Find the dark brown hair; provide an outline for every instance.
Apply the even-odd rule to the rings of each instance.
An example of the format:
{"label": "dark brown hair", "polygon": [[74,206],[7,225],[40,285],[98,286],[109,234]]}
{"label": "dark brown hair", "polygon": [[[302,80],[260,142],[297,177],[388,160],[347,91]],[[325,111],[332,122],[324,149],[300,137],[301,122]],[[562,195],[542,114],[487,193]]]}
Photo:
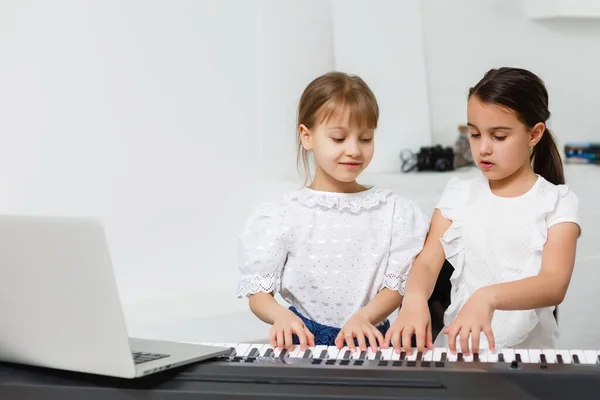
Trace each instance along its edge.
{"label": "dark brown hair", "polygon": [[[543,81],[539,77],[528,70],[517,68],[501,67],[503,68],[489,70],[484,76],[474,87],[470,88],[468,97],[475,96],[484,103],[496,104],[512,109],[516,114],[520,121],[530,128],[540,122],[546,123],[551,114],[548,108],[548,93]],[[531,160],[534,172],[556,185],[565,183],[562,160],[550,130],[546,128],[540,140],[533,149]]]}
{"label": "dark brown hair", "polygon": [[308,153],[302,145],[298,127],[303,124],[310,129],[323,122],[327,121],[333,116],[348,108],[350,113],[350,122],[362,128],[376,129],[379,116],[379,107],[374,94],[365,82],[359,76],[333,71],[320,76],[313,80],[305,89],[299,101],[297,120],[297,161],[298,167],[303,163],[305,176],[304,186],[308,182],[310,171],[308,160]]}

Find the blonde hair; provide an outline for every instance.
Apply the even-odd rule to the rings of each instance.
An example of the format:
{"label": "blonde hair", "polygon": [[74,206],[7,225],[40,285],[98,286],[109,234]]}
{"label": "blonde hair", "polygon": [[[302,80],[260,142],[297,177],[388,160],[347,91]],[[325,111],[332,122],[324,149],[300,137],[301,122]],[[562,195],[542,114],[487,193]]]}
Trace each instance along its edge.
{"label": "blonde hair", "polygon": [[308,158],[308,152],[304,149],[299,132],[300,125],[304,125],[311,130],[316,125],[326,122],[333,116],[349,108],[350,122],[361,128],[377,129],[379,114],[379,107],[375,96],[369,87],[359,76],[338,72],[329,72],[313,80],[305,89],[299,101],[297,120],[297,166],[303,165],[305,176],[304,185],[305,187],[310,176],[310,170]]}

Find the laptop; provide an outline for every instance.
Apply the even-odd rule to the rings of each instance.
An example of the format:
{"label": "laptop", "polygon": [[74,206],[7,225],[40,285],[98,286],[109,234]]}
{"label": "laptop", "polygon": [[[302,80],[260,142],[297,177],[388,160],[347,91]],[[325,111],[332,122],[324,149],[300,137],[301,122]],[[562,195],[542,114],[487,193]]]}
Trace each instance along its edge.
{"label": "laptop", "polygon": [[128,333],[115,279],[104,228],[99,221],[89,218],[18,216],[0,216],[0,361],[123,378],[135,378],[229,353],[230,348],[206,346],[198,344],[130,338]]}

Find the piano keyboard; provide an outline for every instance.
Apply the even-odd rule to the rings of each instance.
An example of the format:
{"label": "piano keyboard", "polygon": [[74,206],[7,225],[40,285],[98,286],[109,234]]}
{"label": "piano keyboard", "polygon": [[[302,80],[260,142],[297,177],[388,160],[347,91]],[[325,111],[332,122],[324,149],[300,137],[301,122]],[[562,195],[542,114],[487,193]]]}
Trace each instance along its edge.
{"label": "piano keyboard", "polygon": [[528,364],[549,365],[555,364],[590,365],[600,365],[600,350],[562,350],[540,349],[505,349],[492,352],[487,349],[482,350],[479,354],[466,356],[459,352],[452,354],[448,348],[437,348],[421,353],[413,349],[411,356],[403,352],[397,354],[392,348],[384,349],[375,352],[370,349],[366,351],[357,350],[353,352],[347,347],[338,349],[334,346],[319,346],[311,347],[303,352],[298,344],[290,351],[286,349],[282,350],[272,348],[269,344],[235,343],[202,343],[200,344],[222,347],[228,347],[232,349],[228,357],[232,361],[253,361],[266,359],[291,360],[299,360],[316,364],[359,365],[367,361],[373,361],[380,364],[399,365],[405,362],[409,365],[420,362],[421,366],[433,363],[509,363],[513,365]]}

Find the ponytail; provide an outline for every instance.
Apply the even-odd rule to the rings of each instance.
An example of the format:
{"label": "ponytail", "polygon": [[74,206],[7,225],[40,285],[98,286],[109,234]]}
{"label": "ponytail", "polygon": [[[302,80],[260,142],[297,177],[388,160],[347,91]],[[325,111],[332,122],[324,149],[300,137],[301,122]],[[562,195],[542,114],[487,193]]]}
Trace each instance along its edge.
{"label": "ponytail", "polygon": [[562,160],[559,152],[551,133],[549,129],[546,128],[540,140],[533,149],[531,156],[534,172],[555,185],[564,184],[565,182]]}

